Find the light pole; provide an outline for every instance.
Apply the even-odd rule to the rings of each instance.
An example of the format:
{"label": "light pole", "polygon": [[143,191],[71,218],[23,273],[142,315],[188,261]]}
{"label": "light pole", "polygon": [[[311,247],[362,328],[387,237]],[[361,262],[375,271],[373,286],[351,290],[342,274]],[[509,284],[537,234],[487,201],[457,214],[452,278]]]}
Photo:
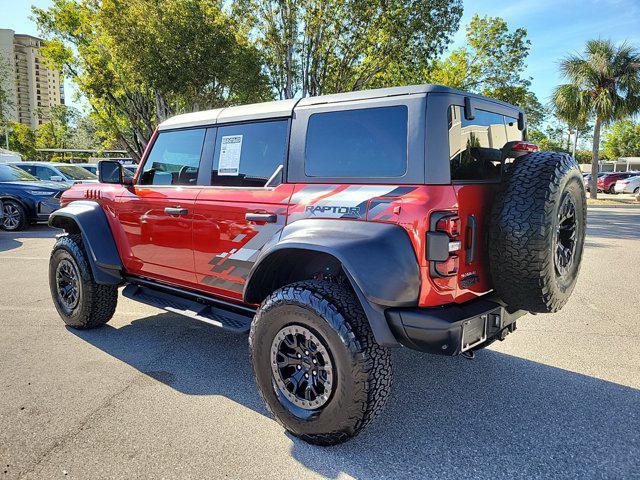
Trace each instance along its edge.
{"label": "light pole", "polygon": [[5,127],[5,137],[6,149],[9,150],[9,134],[11,130],[11,129],[8,123],[7,123]]}

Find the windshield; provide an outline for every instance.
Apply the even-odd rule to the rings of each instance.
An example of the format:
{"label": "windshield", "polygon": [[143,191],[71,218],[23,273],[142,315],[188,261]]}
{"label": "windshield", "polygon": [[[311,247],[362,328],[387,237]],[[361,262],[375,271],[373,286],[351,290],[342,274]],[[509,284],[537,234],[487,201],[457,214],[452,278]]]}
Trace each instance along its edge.
{"label": "windshield", "polygon": [[96,175],[81,167],[73,165],[56,165],[56,168],[67,177],[73,180],[93,180],[97,179]]}
{"label": "windshield", "polygon": [[32,181],[39,181],[38,179],[25,171],[17,167],[10,165],[0,165],[0,182]]}

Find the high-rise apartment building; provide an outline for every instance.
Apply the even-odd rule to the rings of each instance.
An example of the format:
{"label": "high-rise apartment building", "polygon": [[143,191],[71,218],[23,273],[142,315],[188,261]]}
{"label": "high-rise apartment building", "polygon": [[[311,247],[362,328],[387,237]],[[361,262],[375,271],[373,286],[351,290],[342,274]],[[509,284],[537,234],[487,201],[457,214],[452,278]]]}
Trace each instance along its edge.
{"label": "high-rise apartment building", "polygon": [[35,128],[50,118],[51,108],[64,103],[64,93],[63,78],[59,71],[46,67],[40,54],[40,48],[45,40],[29,35],[17,34],[11,29],[0,29],[0,81],[8,95],[8,118],[13,121],[17,121]]}

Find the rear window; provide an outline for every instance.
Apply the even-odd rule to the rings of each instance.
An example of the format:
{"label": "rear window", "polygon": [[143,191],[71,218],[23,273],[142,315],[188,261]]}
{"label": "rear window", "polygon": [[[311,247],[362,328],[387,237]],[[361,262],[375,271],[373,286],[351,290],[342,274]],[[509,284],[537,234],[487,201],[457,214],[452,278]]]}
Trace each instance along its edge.
{"label": "rear window", "polygon": [[319,113],[310,116],[307,129],[305,171],[308,177],[377,178],[384,177],[399,177],[405,174],[407,167],[407,124],[408,112],[405,106],[387,107]]}
{"label": "rear window", "polygon": [[451,106],[448,114],[451,177],[453,181],[468,181],[499,180],[501,176],[501,164],[502,148],[507,142],[523,140],[523,132],[518,129],[516,118],[478,109],[475,110],[475,117],[472,121],[465,119],[463,109],[459,106]]}

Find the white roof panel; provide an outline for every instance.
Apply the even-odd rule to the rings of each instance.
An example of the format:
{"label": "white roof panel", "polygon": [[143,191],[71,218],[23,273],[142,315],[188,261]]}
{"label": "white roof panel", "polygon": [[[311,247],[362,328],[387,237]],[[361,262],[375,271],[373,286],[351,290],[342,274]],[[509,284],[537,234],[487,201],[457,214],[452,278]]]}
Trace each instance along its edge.
{"label": "white roof panel", "polygon": [[159,130],[165,130],[189,127],[215,124],[219,115],[223,111],[223,108],[203,111],[177,115],[170,118],[161,123],[158,127]]}
{"label": "white roof panel", "polygon": [[291,116],[294,108],[299,99],[291,99],[287,100],[275,101],[238,106],[217,109],[191,113],[177,115],[170,118],[160,124],[158,129],[163,130],[210,125],[250,120],[257,120],[270,118],[287,117]]}
{"label": "white roof panel", "polygon": [[268,118],[287,117],[292,116],[293,110],[299,99],[290,99],[260,103],[230,107],[223,109],[218,118],[216,123],[225,123],[250,120],[256,120]]}

